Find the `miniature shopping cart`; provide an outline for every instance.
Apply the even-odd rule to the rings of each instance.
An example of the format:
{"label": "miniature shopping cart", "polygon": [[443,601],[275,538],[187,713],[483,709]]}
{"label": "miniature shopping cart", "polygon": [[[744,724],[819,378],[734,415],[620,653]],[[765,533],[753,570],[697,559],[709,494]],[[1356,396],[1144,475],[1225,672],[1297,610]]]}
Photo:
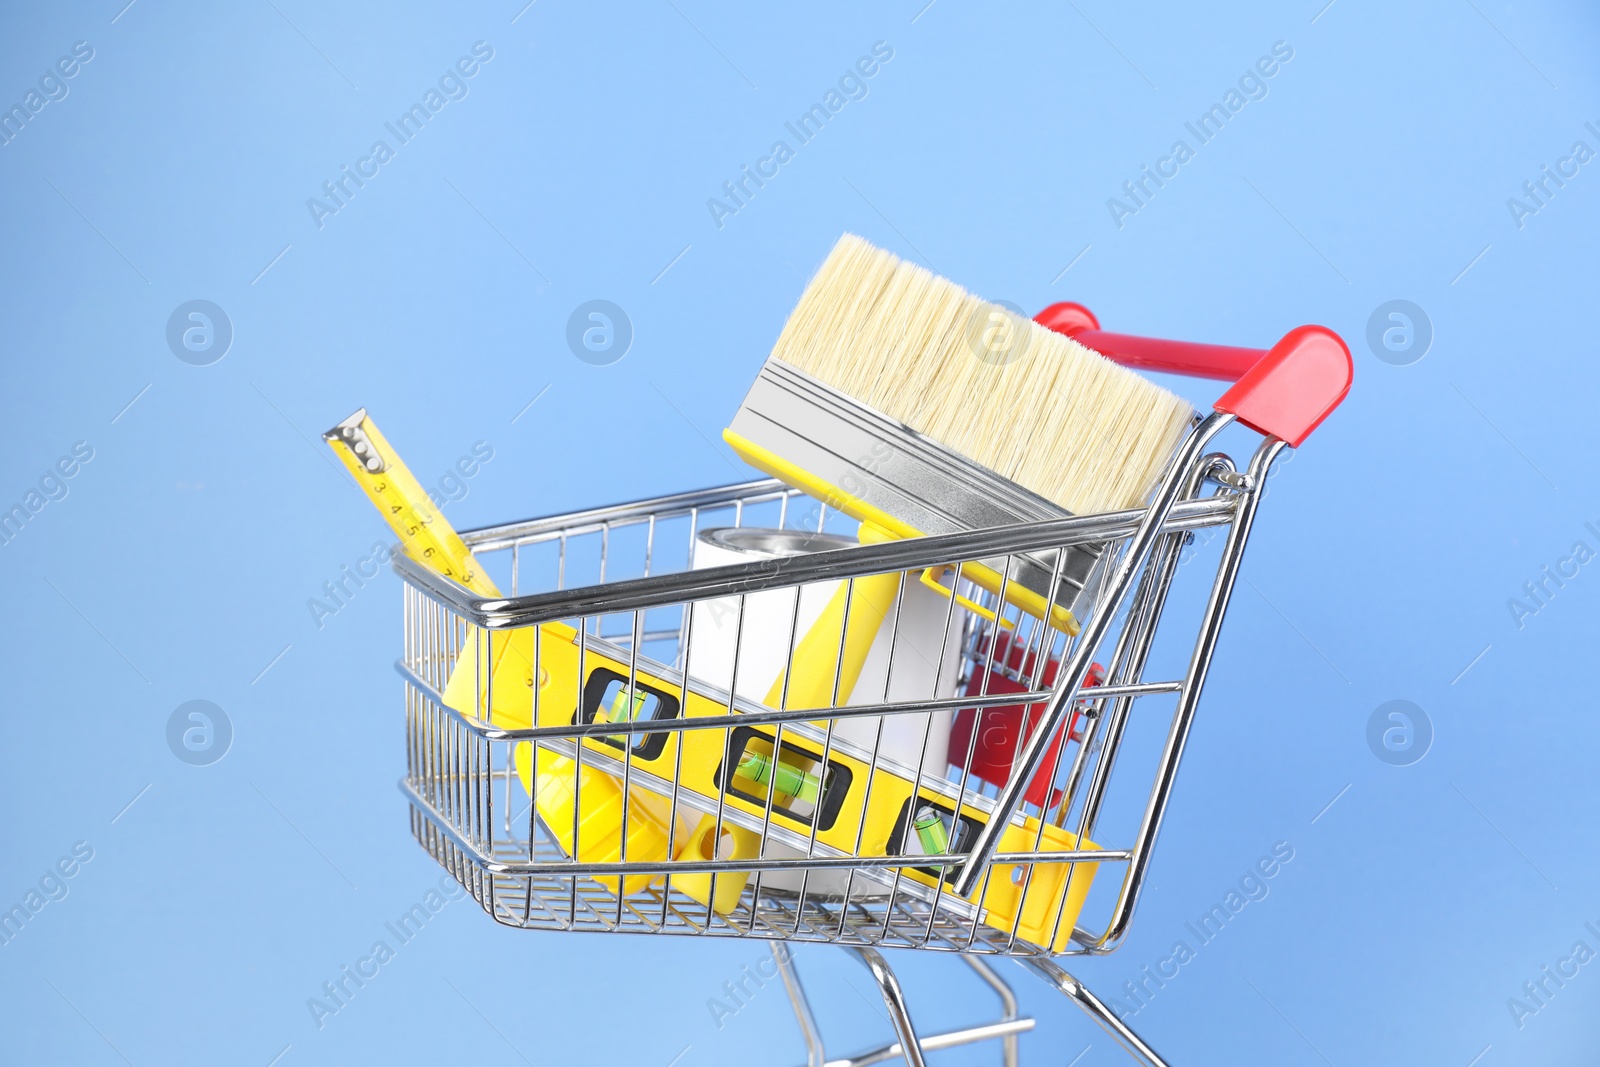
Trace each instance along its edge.
{"label": "miniature shopping cart", "polygon": [[[487,600],[396,552],[394,565],[403,578],[408,766],[404,782],[414,836],[500,924],[529,929],[769,940],[816,1067],[826,1059],[786,944],[809,942],[845,946],[867,964],[886,999],[898,1042],[837,1063],[862,1065],[984,1039],[1002,1040],[1006,1064],[1015,1064],[1017,1034],[1033,1026],[988,960],[1007,955],[1072,999],[1143,1063],[1164,1062],[1055,958],[1111,952],[1128,932],[1270,468],[1342,400],[1351,379],[1348,349],[1329,331],[1302,326],[1268,352],[1157,342],[1103,333],[1083,309],[1059,304],[1040,319],[1128,362],[1240,379],[1182,442],[1148,507],[862,546],[843,515],[777,481],[760,481],[485,528],[463,535],[477,559],[512,595]],[[904,576],[859,679],[822,705],[786,701],[796,645],[872,575]],[[956,952],[1002,1001],[998,1022],[943,1034],[918,1033],[881,947]],[[1236,419],[1265,436],[1243,467],[1209,446]],[[1043,572],[1047,610],[1022,610],[1008,583]],[[1194,639],[1168,654],[1157,633],[1168,614]],[[1187,561],[1199,533],[1215,569]],[[1145,677],[1170,659],[1171,679]]]}

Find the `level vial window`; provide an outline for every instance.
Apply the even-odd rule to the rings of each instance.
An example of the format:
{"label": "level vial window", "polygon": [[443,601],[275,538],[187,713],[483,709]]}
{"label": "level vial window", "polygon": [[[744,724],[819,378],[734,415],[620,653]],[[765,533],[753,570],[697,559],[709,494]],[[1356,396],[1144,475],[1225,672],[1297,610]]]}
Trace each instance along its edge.
{"label": "level vial window", "polygon": [[[924,856],[961,854],[982,826],[981,821],[965,813],[958,817],[952,807],[926,796],[906,799],[890,833],[887,852],[891,855]],[[918,867],[920,872],[947,882],[955,879],[959,866],[944,867]]]}
{"label": "level vial window", "polygon": [[774,762],[770,756],[747,749],[737,764],[736,774],[760,787],[770,786],[789,801],[799,800],[814,806],[820,794],[821,778],[816,774],[798,768],[791,763],[781,760]]}
{"label": "level vial window", "polygon": [[[776,754],[770,736],[749,727],[740,727],[731,732],[727,757],[716,773],[716,783],[729,794],[763,807],[770,803],[772,811],[824,830],[831,829],[854,777],[848,767],[831,759],[824,768],[821,754],[784,741]],[[730,763],[734,771],[730,776],[724,772]]]}
{"label": "level vial window", "polygon": [[[627,677],[607,668],[595,668],[586,682],[583,695],[582,721],[586,723],[602,722],[636,724],[674,718],[678,715],[679,702],[676,696],[637,681],[630,684]],[[636,730],[600,737],[604,743],[620,749],[631,748],[636,756],[650,761],[660,756],[667,740],[667,733]]]}
{"label": "level vial window", "polygon": [[949,828],[944,818],[930,806],[925,805],[919,808],[913,825],[924,855],[943,855],[949,853]]}

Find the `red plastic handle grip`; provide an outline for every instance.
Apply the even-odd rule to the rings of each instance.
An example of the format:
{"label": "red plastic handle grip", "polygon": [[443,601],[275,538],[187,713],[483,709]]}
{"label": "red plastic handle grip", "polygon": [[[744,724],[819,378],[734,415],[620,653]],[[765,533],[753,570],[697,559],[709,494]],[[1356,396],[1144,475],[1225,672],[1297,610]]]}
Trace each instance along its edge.
{"label": "red plastic handle grip", "polygon": [[1267,354],[1265,350],[1165,340],[1102,331],[1096,318],[1087,308],[1075,303],[1061,302],[1050,306],[1036,316],[1035,321],[1067,336],[1122,365],[1135,369],[1161,371],[1195,377],[1236,381]]}
{"label": "red plastic handle grip", "polygon": [[1335,332],[1317,325],[1297,326],[1268,350],[1250,349],[1139,337],[1102,331],[1094,314],[1080,304],[1062,302],[1042,310],[1034,321],[1068,336],[1125,367],[1234,381],[1234,385],[1213,405],[1216,411],[1232,414],[1245,425],[1297,447],[1346,397],[1353,377],[1353,363],[1347,346]]}

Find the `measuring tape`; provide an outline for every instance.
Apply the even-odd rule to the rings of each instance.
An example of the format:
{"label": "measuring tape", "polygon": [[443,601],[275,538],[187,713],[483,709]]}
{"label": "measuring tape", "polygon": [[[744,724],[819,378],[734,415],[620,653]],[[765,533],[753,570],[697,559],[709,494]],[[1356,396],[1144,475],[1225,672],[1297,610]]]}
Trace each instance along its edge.
{"label": "measuring tape", "polygon": [[363,491],[384,516],[400,540],[403,548],[413,559],[483,596],[496,597],[500,595],[493,582],[484,574],[464,542],[443,517],[409,470],[400,461],[362,408],[323,435]]}
{"label": "measuring tape", "polygon": [[[374,424],[363,407],[322,436],[399,538],[403,550],[419,563],[485,597],[500,597],[500,592]],[[454,689],[469,684],[467,704],[472,704],[471,690],[478,688],[477,652],[484,635],[472,631],[449,681]],[[529,639],[505,634],[488,635],[491,648],[489,678],[498,675],[502,658],[515,647],[526,665],[525,684],[532,687],[532,659],[527,655]]]}
{"label": "measuring tape", "polygon": [[[670,802],[656,795],[631,790],[624,807],[622,785],[611,775],[541,748],[537,752],[538,787],[534,787],[526,742],[515,753],[523,785],[532,793],[541,819],[569,855],[583,862],[651,861],[668,859]],[[388,522],[408,556],[484,597],[500,597],[500,592],[362,408],[322,435],[363,491]],[[547,635],[570,646],[576,631],[555,622],[538,627],[491,633],[470,627],[443,694],[446,705],[466,714],[512,728],[529,726],[535,685],[536,641]],[[639,891],[660,876],[647,874],[622,878],[623,895]],[[617,878],[595,879],[613,892],[618,892]],[[481,668],[480,653],[487,646],[488,670]],[[549,674],[540,668],[540,683],[549,684]],[[625,854],[623,847],[623,824],[627,825]]]}

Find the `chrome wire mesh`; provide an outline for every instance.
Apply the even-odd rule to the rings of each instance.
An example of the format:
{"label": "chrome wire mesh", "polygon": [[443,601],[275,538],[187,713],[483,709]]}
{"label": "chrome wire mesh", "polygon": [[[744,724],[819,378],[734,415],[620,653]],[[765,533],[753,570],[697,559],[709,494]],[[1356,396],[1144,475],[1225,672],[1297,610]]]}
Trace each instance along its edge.
{"label": "chrome wire mesh", "polygon": [[[396,555],[404,589],[407,774],[413,836],[500,924],[531,929],[740,937],[1021,955],[1108,952],[1126,931],[1165,803],[1211,645],[1179,650],[1177,678],[1146,681],[1146,666],[1192,530],[1223,526],[1230,535],[1212,542],[1217,569],[1184,566],[1201,577],[1189,611],[1214,638],[1265,472],[1282,444],[1268,441],[1243,475],[1219,454],[1174,473],[1187,487],[1125,601],[1093,606],[1119,620],[1100,650],[1099,686],[1077,693],[1076,711],[970,901],[944,889],[1005,776],[979,756],[1015,749],[1033,708],[1051,697],[1054,670],[1074,649],[1053,594],[1033,603],[1010,585],[1011,562],[1060,563],[1073,548],[1094,547],[1112,562],[1142,517],[1138,511],[852,548],[856,523],[776,482],[763,481],[471,531],[464,538],[510,597],[484,601]],[[846,622],[828,659],[797,652],[829,607],[869,604],[875,587],[885,612],[857,679],[849,679]],[[520,630],[531,655],[490,675],[501,645]],[[787,550],[728,561],[725,545],[772,544],[777,530]],[[892,831],[886,795],[906,793]],[[1093,877],[1079,906],[1068,903],[1085,871]],[[643,834],[646,812],[661,824],[660,840]],[[524,671],[530,695],[501,680]],[[615,790],[609,821],[595,814]],[[819,681],[801,668],[826,663]],[[793,696],[810,684],[811,703]]]}

